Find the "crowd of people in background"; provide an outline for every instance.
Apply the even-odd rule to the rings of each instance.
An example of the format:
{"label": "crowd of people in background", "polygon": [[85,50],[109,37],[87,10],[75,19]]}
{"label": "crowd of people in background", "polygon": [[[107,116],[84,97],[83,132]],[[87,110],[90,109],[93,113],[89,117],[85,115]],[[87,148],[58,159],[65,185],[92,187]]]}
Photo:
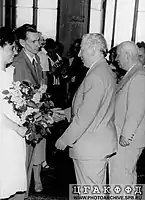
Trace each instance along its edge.
{"label": "crowd of people in background", "polygon": [[[103,35],[98,33],[85,34],[82,38],[77,38],[70,47],[68,57],[63,57],[64,46],[60,42],[50,38],[45,38],[33,25],[25,24],[13,31],[4,27],[0,29],[0,56],[1,74],[0,92],[4,89],[7,84],[3,85],[5,76],[5,82],[8,80],[6,73],[12,66],[14,70],[10,77],[15,81],[21,81],[28,80],[33,84],[39,86],[43,81],[47,86],[47,92],[51,97],[54,107],[61,108],[64,112],[64,116],[53,116],[56,123],[52,129],[53,140],[52,149],[65,150],[68,146],[70,156],[73,160],[76,176],[77,184],[106,184],[106,167],[109,162],[109,180],[111,184],[137,184],[136,165],[139,158],[145,145],[145,71],[144,67],[145,63],[145,42],[140,42],[136,43],[129,41],[122,42],[108,51],[107,47],[107,43]],[[7,116],[2,107],[2,94],[1,97],[1,114],[0,118],[1,122],[0,145],[0,162],[4,163],[0,166],[0,199],[22,200],[28,196],[32,172],[34,172],[35,192],[41,192],[43,189],[40,173],[42,168],[52,168],[46,161],[46,139],[44,139],[34,146],[25,143],[24,137],[26,130]],[[5,131],[11,135],[18,135],[14,142],[10,135],[11,144],[9,148],[5,140]],[[11,161],[11,169],[10,173],[15,176],[10,177],[5,166]],[[16,148],[14,152],[12,147],[18,148],[21,144],[21,152]],[[19,179],[16,172],[16,168],[20,174]],[[2,153],[3,151],[8,152],[3,157]]]}

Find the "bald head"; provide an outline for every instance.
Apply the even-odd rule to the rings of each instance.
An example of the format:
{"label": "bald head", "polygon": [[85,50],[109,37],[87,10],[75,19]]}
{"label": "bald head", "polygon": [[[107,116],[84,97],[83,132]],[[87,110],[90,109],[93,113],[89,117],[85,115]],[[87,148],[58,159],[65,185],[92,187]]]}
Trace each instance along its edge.
{"label": "bald head", "polygon": [[139,52],[138,48],[134,42],[130,41],[126,41],[121,43],[117,46],[117,60],[121,68],[125,69],[127,71],[135,64],[138,62],[139,62]]}
{"label": "bald head", "polygon": [[134,56],[137,56],[138,58],[138,48],[134,42],[128,41],[124,41],[126,42],[122,42],[122,43],[118,45],[117,51],[123,51],[130,54]]}

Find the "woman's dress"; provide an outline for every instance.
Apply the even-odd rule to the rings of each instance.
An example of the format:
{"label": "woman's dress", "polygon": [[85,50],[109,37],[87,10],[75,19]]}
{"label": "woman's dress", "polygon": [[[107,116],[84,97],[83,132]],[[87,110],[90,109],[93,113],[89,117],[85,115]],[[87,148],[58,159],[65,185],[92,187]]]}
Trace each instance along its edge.
{"label": "woman's dress", "polygon": [[26,153],[25,139],[21,137],[18,133],[5,125],[1,120],[4,113],[9,119],[10,119],[18,124],[19,124],[19,120],[17,116],[14,114],[11,103],[9,104],[3,99],[4,97],[2,93],[3,90],[9,89],[13,81],[13,76],[14,68],[10,67],[5,71],[0,70],[0,199],[3,198],[7,198],[17,192],[27,191],[27,187],[26,171],[25,167]]}

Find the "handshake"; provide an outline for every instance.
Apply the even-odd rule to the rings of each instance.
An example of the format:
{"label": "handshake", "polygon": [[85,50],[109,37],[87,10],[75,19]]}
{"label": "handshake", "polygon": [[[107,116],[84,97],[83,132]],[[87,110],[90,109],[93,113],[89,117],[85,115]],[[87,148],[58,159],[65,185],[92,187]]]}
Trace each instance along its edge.
{"label": "handshake", "polygon": [[[52,108],[51,110],[52,114],[51,118],[52,118],[54,122],[57,122],[55,123],[65,120],[66,118],[69,123],[71,119],[71,108],[68,108],[63,110],[60,108]],[[25,137],[26,135],[27,130],[28,130],[27,128],[23,126],[18,126],[17,124],[16,128],[17,126],[16,130],[18,134],[22,137]],[[37,120],[38,121],[42,119],[42,116],[40,115],[36,116],[38,117]],[[29,135],[28,133],[27,138]]]}
{"label": "handshake", "polygon": [[52,117],[54,121],[55,123],[56,121],[56,123],[60,121],[65,120],[65,115],[64,110],[63,110],[60,108],[52,108],[51,110],[53,114],[52,113]]}
{"label": "handshake", "polygon": [[52,117],[54,121],[54,122],[58,122],[66,119],[69,121],[67,122],[70,122],[71,114],[71,109],[69,108],[63,110],[60,108],[52,108],[51,111],[53,112]]}
{"label": "handshake", "polygon": [[[65,120],[66,118],[65,110],[62,110],[62,108],[52,108],[49,110],[50,112],[49,118],[52,119],[52,123],[51,123],[52,125],[54,121],[55,122],[57,123],[57,122]],[[35,116],[36,121],[41,121],[42,120],[42,116],[41,113],[39,113],[36,115]],[[47,118],[47,113],[46,116]]]}

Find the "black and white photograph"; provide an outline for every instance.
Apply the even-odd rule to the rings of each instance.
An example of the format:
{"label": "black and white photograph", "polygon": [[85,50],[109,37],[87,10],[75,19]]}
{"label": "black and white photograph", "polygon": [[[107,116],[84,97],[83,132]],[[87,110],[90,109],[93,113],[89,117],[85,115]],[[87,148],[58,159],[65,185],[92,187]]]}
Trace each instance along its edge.
{"label": "black and white photograph", "polygon": [[145,0],[0,0],[0,200],[73,200],[88,199],[145,200],[145,68]]}

